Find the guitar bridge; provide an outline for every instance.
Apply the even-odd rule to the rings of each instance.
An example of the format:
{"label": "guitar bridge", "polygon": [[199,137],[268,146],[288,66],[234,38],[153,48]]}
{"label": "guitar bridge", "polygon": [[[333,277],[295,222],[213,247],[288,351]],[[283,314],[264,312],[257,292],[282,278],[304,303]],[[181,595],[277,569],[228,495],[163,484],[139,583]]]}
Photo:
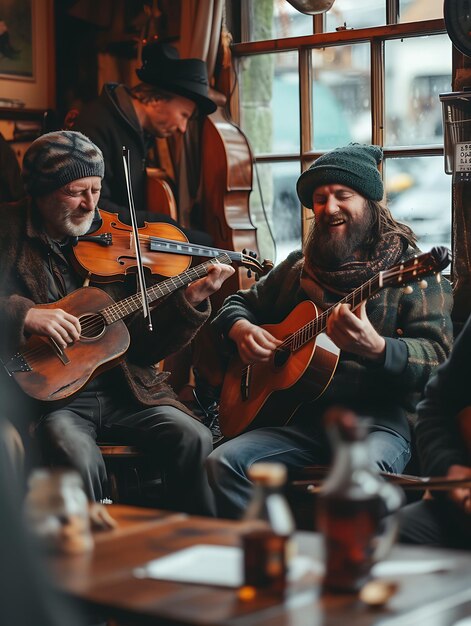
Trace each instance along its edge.
{"label": "guitar bridge", "polygon": [[247,400],[249,396],[249,390],[251,378],[251,370],[252,366],[248,365],[242,372],[241,381],[241,385],[240,387],[242,400]]}
{"label": "guitar bridge", "polygon": [[60,347],[58,343],[51,337],[49,337],[49,340],[54,350],[54,351],[58,357],[64,365],[66,365],[71,362],[70,361],[64,350]]}
{"label": "guitar bridge", "polygon": [[8,362],[4,363],[2,360],[2,363],[7,373],[11,377],[13,373],[26,372],[31,372],[32,368],[24,357],[22,353],[18,352],[10,358]]}

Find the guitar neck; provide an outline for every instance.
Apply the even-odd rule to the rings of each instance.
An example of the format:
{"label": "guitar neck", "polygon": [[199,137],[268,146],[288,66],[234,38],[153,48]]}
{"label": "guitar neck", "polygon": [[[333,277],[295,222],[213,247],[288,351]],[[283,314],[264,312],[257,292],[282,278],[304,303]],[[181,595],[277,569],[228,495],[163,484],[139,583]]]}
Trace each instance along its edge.
{"label": "guitar neck", "polygon": [[[192,282],[207,275],[210,266],[219,263],[230,264],[230,257],[226,254],[222,254],[215,260],[210,260],[187,270],[176,276],[163,281],[147,289],[146,292],[149,304],[175,291],[180,288],[188,285]],[[125,318],[135,312],[142,308],[142,298],[139,292],[133,295],[99,311],[108,325]]]}
{"label": "guitar neck", "polygon": [[383,285],[382,278],[382,273],[380,272],[372,278],[350,293],[334,305],[330,307],[313,320],[312,320],[286,338],[282,345],[277,349],[284,348],[288,348],[292,351],[295,351],[326,330],[328,318],[338,304],[350,304],[353,311],[360,306],[361,302],[375,294],[382,289]]}
{"label": "guitar neck", "polygon": [[155,237],[150,237],[150,249],[154,252],[163,252],[175,254],[196,256],[210,258],[214,258],[222,254],[227,254],[232,261],[238,262],[242,262],[242,254],[237,252],[198,245],[199,244],[186,243],[168,239]]}

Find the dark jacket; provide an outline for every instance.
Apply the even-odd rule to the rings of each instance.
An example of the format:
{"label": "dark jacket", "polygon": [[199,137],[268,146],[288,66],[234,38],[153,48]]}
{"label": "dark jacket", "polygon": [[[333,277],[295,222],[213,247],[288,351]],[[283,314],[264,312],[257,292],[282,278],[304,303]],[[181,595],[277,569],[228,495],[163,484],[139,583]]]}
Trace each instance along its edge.
{"label": "dark jacket", "polygon": [[25,196],[25,191],[21,177],[20,168],[14,152],[12,148],[0,133],[0,202],[9,202],[16,201]]}
{"label": "dark jacket", "polygon": [[[343,404],[363,415],[372,416],[374,424],[390,428],[410,439],[409,420],[415,418],[416,406],[424,387],[435,368],[446,359],[451,349],[452,337],[451,309],[452,305],[451,286],[447,280],[438,282],[431,278],[425,291],[414,283],[411,294],[405,294],[401,288],[385,288],[367,301],[367,314],[374,327],[387,340],[384,364],[378,365],[353,354],[342,352],[334,377],[327,389],[314,406],[318,416],[330,404]],[[304,258],[301,250],[294,253],[248,290],[242,290],[227,298],[213,322],[225,336],[238,319],[244,318],[255,324],[275,324],[281,322],[300,302],[309,299],[299,284]],[[315,409],[309,404],[299,411],[300,419],[312,420]],[[329,306],[335,304],[341,297],[328,292]]]}
{"label": "dark jacket", "polygon": [[[46,303],[48,299],[48,283],[43,260],[47,250],[35,210],[27,198],[15,204],[0,205],[0,318],[0,355],[2,359],[9,359],[25,342],[24,323],[28,310],[36,304]],[[210,310],[209,300],[204,301],[197,309],[190,305],[180,289],[163,301],[152,312],[154,331],[149,331],[141,314],[136,313],[125,320],[131,335],[131,345],[123,362],[117,366],[121,372],[124,384],[128,387],[138,402],[148,407],[163,404],[177,407],[188,412],[176,399],[176,395],[158,373],[153,365],[170,354],[177,351],[189,342],[209,316]],[[136,293],[135,280],[131,276],[129,281],[101,286],[116,302]],[[2,373],[4,385],[6,374]]]}
{"label": "dark jacket", "polygon": [[469,318],[464,328],[456,340],[450,357],[437,371],[426,386],[424,397],[418,406],[418,417],[416,427],[416,434],[417,446],[424,474],[437,475],[446,475],[451,465],[457,464],[466,466],[470,466],[470,459],[466,452],[465,444],[459,429],[457,418],[458,413],[471,405],[471,394],[469,358],[471,353],[471,318]]}
{"label": "dark jacket", "polygon": [[[130,169],[135,208],[139,211],[146,211],[146,171],[147,139],[132,108],[131,98],[122,84],[106,83],[98,99],[85,106],[74,122],[73,130],[80,131],[92,140],[102,151],[105,163],[105,171],[100,198],[100,209],[118,213],[129,224],[129,205],[122,161],[123,145],[129,149],[131,165]],[[121,105],[127,105],[124,112]]]}

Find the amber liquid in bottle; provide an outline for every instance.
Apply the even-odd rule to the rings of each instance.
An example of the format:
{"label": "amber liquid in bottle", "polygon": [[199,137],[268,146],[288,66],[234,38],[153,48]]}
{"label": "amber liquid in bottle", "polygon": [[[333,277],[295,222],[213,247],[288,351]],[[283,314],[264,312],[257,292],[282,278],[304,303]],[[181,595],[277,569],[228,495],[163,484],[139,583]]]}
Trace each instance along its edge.
{"label": "amber liquid in bottle", "polygon": [[242,542],[244,554],[244,579],[245,585],[254,587],[271,593],[282,594],[286,588],[287,572],[287,547],[288,537],[277,535],[271,529],[261,530],[248,531],[242,538]]}
{"label": "amber liquid in bottle", "polygon": [[375,497],[357,500],[346,497],[327,497],[318,504],[319,526],[324,535],[325,557],[325,565],[326,571],[323,584],[326,589],[337,591],[354,592],[359,590],[369,578],[371,569],[374,562],[375,540],[381,533],[382,525],[381,520],[384,513],[384,504],[379,498]]}
{"label": "amber liquid in bottle", "polygon": [[249,522],[248,528],[242,535],[241,539],[244,558],[244,588],[279,595],[283,594],[287,585],[288,560],[291,556],[292,550],[292,536],[294,529],[294,521],[288,504],[282,492],[282,488],[286,480],[286,468],[282,465],[274,463],[255,463],[249,470],[248,474],[254,485],[253,497],[247,509],[244,520]]}
{"label": "amber liquid in bottle", "polygon": [[324,588],[336,592],[357,592],[369,578],[372,567],[390,548],[394,539],[395,514],[402,502],[401,492],[395,487],[385,482],[379,475],[378,469],[371,463],[367,439],[370,420],[360,420],[352,412],[342,409],[333,409],[326,414],[326,423],[335,446],[335,458],[328,476],[324,483],[318,496],[317,507],[318,526],[323,536],[325,553],[325,567]]}

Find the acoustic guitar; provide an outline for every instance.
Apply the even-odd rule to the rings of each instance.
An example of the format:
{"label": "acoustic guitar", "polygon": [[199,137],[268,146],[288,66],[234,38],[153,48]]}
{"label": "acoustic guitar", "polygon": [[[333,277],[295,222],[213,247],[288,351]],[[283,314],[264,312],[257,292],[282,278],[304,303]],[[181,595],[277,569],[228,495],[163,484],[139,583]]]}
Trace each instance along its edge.
{"label": "acoustic guitar", "polygon": [[[121,361],[130,343],[129,332],[123,320],[130,315],[142,308],[142,298],[140,292],[116,303],[105,291],[95,287],[84,287],[73,292],[55,303],[40,305],[41,308],[60,308],[74,315],[81,321],[81,335],[79,340],[62,349],[52,338],[36,335],[30,337],[23,348],[3,364],[9,376],[13,378],[27,395],[41,401],[57,401],[71,396],[79,391],[91,379],[100,373],[111,368]],[[182,273],[150,287],[146,291],[149,303],[154,302],[182,287],[206,275],[210,266],[218,263],[231,264],[230,256],[223,254],[215,259],[209,260]]]}
{"label": "acoustic guitar", "polygon": [[[320,397],[329,384],[335,372],[340,351],[325,333],[329,316],[338,303],[321,313],[312,301],[302,301],[281,323],[261,326],[283,342],[274,352],[269,361],[245,365],[237,354],[231,361],[225,375],[220,399],[219,418],[221,431],[227,437],[233,437],[248,429],[264,426],[280,426],[289,422],[299,406],[305,402],[311,402]],[[339,301],[351,305],[352,310],[358,308],[363,301],[387,286],[403,286],[410,282],[440,271],[448,265],[451,259],[449,250],[444,247],[435,247],[430,251],[379,273]]]}

